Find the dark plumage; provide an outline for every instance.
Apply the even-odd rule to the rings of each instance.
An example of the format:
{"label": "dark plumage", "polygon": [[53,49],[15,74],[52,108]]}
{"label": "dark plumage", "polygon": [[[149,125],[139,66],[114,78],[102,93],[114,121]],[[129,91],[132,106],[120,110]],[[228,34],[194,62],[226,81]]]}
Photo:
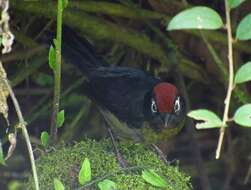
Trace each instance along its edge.
{"label": "dark plumage", "polygon": [[97,56],[93,48],[88,41],[77,36],[75,32],[68,28],[64,28],[63,32],[62,55],[66,62],[76,65],[88,78],[85,87],[89,97],[94,100],[103,107],[109,110],[121,120],[127,123],[131,127],[137,128],[142,127],[143,122],[147,121],[159,127],[175,125],[184,118],[184,103],[177,90],[176,87],[171,84],[163,82],[158,79],[151,76],[141,70],[127,67],[110,66]]}

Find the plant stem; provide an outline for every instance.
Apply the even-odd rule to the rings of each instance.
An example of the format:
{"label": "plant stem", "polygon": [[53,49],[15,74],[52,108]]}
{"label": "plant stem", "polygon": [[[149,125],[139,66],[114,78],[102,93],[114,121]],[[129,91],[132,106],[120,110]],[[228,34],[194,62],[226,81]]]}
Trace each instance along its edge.
{"label": "plant stem", "polygon": [[39,190],[39,184],[36,167],[35,165],[35,161],[31,144],[30,140],[26,127],[26,123],[24,120],[19,104],[9,83],[6,77],[2,80],[4,81],[7,88],[10,94],[10,96],[12,100],[19,120],[19,125],[18,125],[22,130],[23,135],[27,146],[30,159],[33,175],[35,185],[35,189],[38,190]]}
{"label": "plant stem", "polygon": [[220,132],[217,149],[216,152],[216,159],[218,159],[220,158],[221,148],[223,143],[225,131],[225,127],[227,122],[229,119],[228,115],[229,113],[230,102],[233,88],[234,86],[234,77],[233,58],[233,42],[231,25],[230,10],[230,8],[228,4],[228,0],[225,0],[226,23],[228,42],[228,54],[229,72],[229,76],[227,93],[225,101],[224,100],[225,105],[223,119],[222,127],[220,128]]}
{"label": "plant stem", "polygon": [[54,71],[54,82],[55,80],[54,88],[54,92],[53,109],[51,119],[51,138],[52,142],[55,142],[57,139],[57,129],[56,122],[57,116],[59,109],[60,102],[61,84],[61,53],[62,33],[62,19],[63,9],[63,5],[61,0],[58,0],[57,13],[57,28],[56,45],[55,43],[56,49],[56,68]]}

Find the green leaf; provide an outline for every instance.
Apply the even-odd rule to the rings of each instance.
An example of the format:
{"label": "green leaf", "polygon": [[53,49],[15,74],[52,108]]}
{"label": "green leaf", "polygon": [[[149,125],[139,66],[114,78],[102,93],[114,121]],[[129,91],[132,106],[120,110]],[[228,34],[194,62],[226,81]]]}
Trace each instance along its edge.
{"label": "green leaf", "polygon": [[90,162],[88,158],[85,158],[85,159],[81,167],[78,178],[80,184],[83,185],[90,181],[91,179],[91,171]]}
{"label": "green leaf", "polygon": [[196,120],[201,120],[204,122],[198,123],[196,124],[196,128],[198,129],[202,129],[215,128],[220,127],[222,126],[222,122],[220,118],[213,112],[205,109],[197,109],[199,110],[194,110],[190,111],[187,115],[192,118]]}
{"label": "green leaf", "polygon": [[61,181],[55,178],[54,179],[54,189],[57,190],[64,190],[64,186]]}
{"label": "green leaf", "polygon": [[17,179],[15,180],[11,180],[8,184],[8,190],[19,190],[23,189],[24,185],[22,182]]}
{"label": "green leaf", "polygon": [[237,27],[236,34],[236,38],[239,40],[247,40],[251,39],[251,13],[250,13],[241,20]]}
{"label": "green leaf", "polygon": [[106,179],[98,183],[98,186],[100,190],[115,190],[116,188],[116,183],[108,179]]}
{"label": "green leaf", "polygon": [[241,4],[246,0],[228,0],[229,6],[231,9],[237,8],[240,4]]}
{"label": "green leaf", "polygon": [[57,116],[57,120],[56,124],[57,128],[63,127],[62,126],[63,124],[65,119],[64,110],[60,110],[62,111],[58,112]]}
{"label": "green leaf", "polygon": [[168,25],[167,30],[171,30],[190,29],[218,29],[223,27],[223,23],[221,18],[218,13],[214,10],[210,8],[202,6],[198,6],[198,7],[191,8],[183,11],[179,13],[179,14],[172,18]]}
{"label": "green leaf", "polygon": [[53,84],[53,80],[54,81],[52,76],[44,73],[39,73],[37,74],[36,74],[32,76],[32,80],[38,84],[38,85],[43,86],[51,86]]}
{"label": "green leaf", "polygon": [[235,79],[235,83],[237,84],[246,82],[251,80],[251,61],[249,62],[248,62],[240,67],[236,73]]}
{"label": "green leaf", "polygon": [[245,127],[251,127],[251,104],[248,104],[244,105],[237,109],[237,110],[234,115],[234,121],[238,124]]}
{"label": "green leaf", "polygon": [[69,2],[67,1],[69,0],[62,0],[62,4],[63,8],[66,8],[67,7]]}
{"label": "green leaf", "polygon": [[163,188],[167,188],[168,185],[165,179],[164,179],[155,172],[153,171],[155,170],[145,170],[143,171],[142,172],[142,178],[147,182],[156,187]]}
{"label": "green leaf", "polygon": [[53,40],[54,47],[58,47],[59,44],[58,43],[57,39],[55,37]]}
{"label": "green leaf", "polygon": [[52,70],[55,71],[56,67],[56,52],[54,47],[52,46],[50,46],[49,53],[49,65]]}
{"label": "green leaf", "polygon": [[6,165],[3,152],[1,140],[0,142],[0,165]]}
{"label": "green leaf", "polygon": [[47,131],[43,131],[41,134],[40,138],[41,140],[41,144],[45,147],[47,147],[49,143],[49,135]]}

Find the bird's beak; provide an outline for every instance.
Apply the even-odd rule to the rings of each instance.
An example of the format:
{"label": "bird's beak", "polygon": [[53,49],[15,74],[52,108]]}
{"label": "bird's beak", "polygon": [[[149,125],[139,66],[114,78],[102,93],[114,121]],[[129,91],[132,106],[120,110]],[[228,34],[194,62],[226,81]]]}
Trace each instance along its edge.
{"label": "bird's beak", "polygon": [[167,113],[163,113],[162,112],[161,117],[164,123],[164,127],[168,127],[171,117],[171,114]]}

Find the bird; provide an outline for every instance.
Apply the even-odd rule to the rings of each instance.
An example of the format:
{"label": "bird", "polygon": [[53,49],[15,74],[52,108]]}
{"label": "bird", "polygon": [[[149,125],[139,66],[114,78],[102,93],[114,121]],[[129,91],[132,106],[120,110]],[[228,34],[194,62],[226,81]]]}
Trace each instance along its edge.
{"label": "bird", "polygon": [[[83,87],[88,97],[93,100],[103,109],[107,110],[118,118],[118,120],[126,124],[129,128],[136,129],[144,129],[146,134],[147,129],[151,130],[149,138],[153,138],[152,131],[156,132],[158,137],[158,133],[165,129],[176,131],[177,126],[184,122],[185,114],[185,101],[181,94],[175,85],[155,77],[142,70],[136,68],[121,66],[112,66],[106,63],[97,53],[93,45],[86,39],[78,35],[76,31],[68,27],[63,27],[62,40],[62,56],[64,61],[75,66],[85,75],[87,79]],[[149,124],[150,128],[144,128],[145,123]]]}

